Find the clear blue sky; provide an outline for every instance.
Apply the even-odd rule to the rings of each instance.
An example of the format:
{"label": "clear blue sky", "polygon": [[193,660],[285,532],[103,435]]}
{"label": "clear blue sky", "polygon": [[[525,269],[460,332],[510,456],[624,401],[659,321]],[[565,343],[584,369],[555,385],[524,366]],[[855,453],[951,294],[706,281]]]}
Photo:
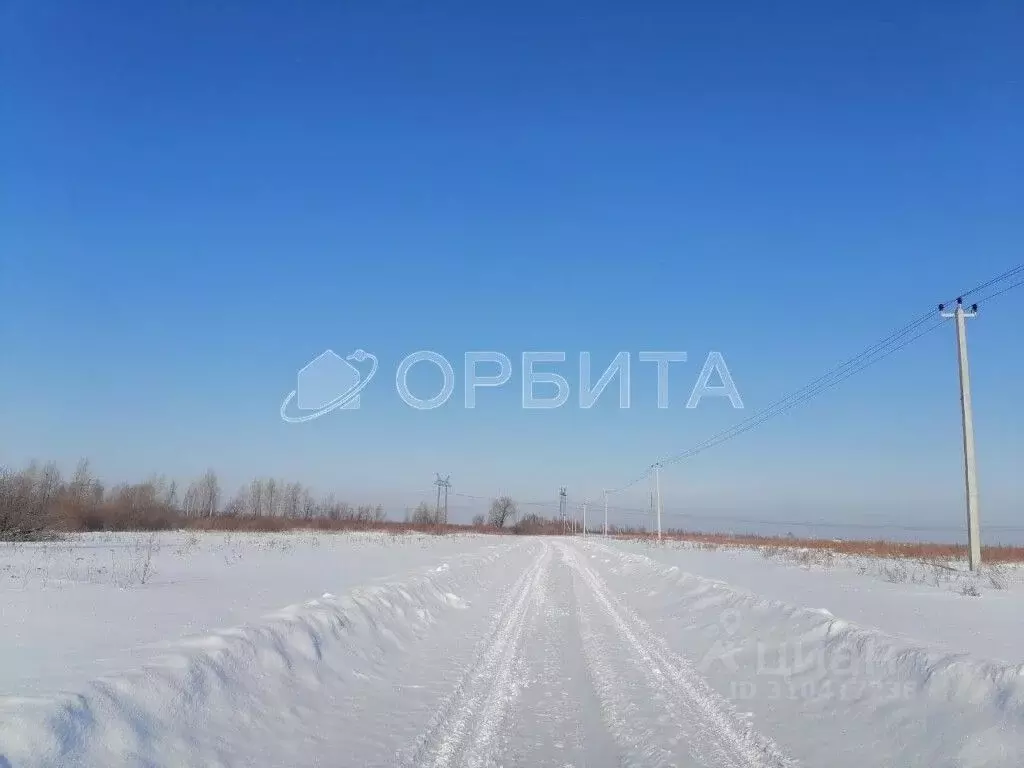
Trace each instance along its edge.
{"label": "clear blue sky", "polygon": [[[1024,196],[1022,7],[1016,3],[512,3],[102,3],[8,0],[0,5],[0,360],[0,463],[89,456],[104,477],[134,479],[156,472],[185,478],[215,465],[230,491],[256,473],[283,476],[351,497],[402,505],[444,470],[464,492],[553,499],[563,483],[575,499],[627,480],[659,456],[692,445],[796,388],[938,302],[1024,260]],[[665,473],[666,507],[784,519],[961,523],[959,418],[952,328],[944,328],[798,410]],[[457,364],[466,349],[496,349],[516,360],[524,349],[591,351],[598,370],[620,349],[634,354],[633,409],[618,411],[612,391],[592,410],[521,411],[517,386],[481,391],[476,411],[463,411],[461,379],[449,405],[423,414],[404,407],[392,388],[397,359],[421,347],[443,352]],[[984,521],[1017,524],[1022,507],[1021,290],[1002,297],[970,324]],[[284,424],[277,410],[301,366],[327,347],[346,354],[359,346],[377,354],[382,368],[356,411],[338,411],[306,425]],[[748,409],[710,400],[694,412],[681,407],[709,349],[723,352]],[[672,408],[655,409],[654,367],[635,362],[644,349],[686,349],[691,362],[672,368]],[[621,504],[645,504],[643,487]],[[558,368],[577,389],[574,366]]]}

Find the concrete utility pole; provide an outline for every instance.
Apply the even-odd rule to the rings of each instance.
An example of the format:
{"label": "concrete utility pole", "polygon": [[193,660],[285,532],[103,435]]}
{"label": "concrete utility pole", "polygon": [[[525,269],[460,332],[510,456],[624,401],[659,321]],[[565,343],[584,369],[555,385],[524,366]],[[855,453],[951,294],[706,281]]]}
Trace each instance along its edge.
{"label": "concrete utility pole", "polygon": [[585,538],[587,534],[587,526],[586,522],[587,508],[587,502],[584,502],[582,506],[583,525],[582,532],[583,537]]}
{"label": "concrete utility pole", "polygon": [[943,305],[939,305],[939,310],[942,316],[955,318],[960,384],[965,484],[966,490],[969,566],[972,571],[978,571],[981,564],[981,550],[974,434],[967,346],[965,319],[975,317],[977,313],[977,304],[972,305],[970,311],[964,311],[962,298],[958,298],[954,312],[946,312]]}
{"label": "concrete utility pole", "polygon": [[661,517],[662,507],[660,488],[660,463],[656,463],[654,466],[655,472],[655,490],[656,500],[657,522],[657,536],[659,543],[662,539]]}
{"label": "concrete utility pole", "polygon": [[607,538],[608,532],[608,490],[604,490],[604,527],[603,534],[605,538]]}
{"label": "concrete utility pole", "polygon": [[450,475],[445,477],[444,490],[444,522],[447,526],[448,522],[448,496],[451,485],[450,480]]}
{"label": "concrete utility pole", "polygon": [[565,487],[561,487],[559,493],[559,501],[560,517],[562,525],[562,534],[566,535],[568,531],[568,523],[566,515],[567,490]]}

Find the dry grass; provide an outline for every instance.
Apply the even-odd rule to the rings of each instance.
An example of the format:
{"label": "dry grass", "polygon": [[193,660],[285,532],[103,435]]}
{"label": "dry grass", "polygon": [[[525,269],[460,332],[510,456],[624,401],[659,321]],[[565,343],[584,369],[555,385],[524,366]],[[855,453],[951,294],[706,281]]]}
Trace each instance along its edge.
{"label": "dry grass", "polygon": [[334,520],[327,518],[297,519],[285,517],[241,516],[216,515],[212,517],[198,518],[181,518],[176,528],[192,530],[244,532],[282,532],[302,530],[329,532],[356,531],[378,531],[396,534],[415,532],[440,535],[472,532],[505,533],[510,531],[497,531],[491,527],[483,528],[455,524],[423,523],[346,519]]}
{"label": "dry grass", "polygon": [[[841,540],[706,533],[673,532],[664,534],[662,539],[689,542],[700,549],[712,549],[722,547],[759,549],[802,550],[824,553],[854,555],[866,555],[882,558],[905,558],[928,561],[964,560],[967,556],[966,545],[922,542],[907,543],[882,540]],[[1012,546],[982,546],[982,561],[988,563],[1024,563],[1024,547]],[[655,534],[640,534],[618,535],[623,538],[650,540],[656,538]]]}

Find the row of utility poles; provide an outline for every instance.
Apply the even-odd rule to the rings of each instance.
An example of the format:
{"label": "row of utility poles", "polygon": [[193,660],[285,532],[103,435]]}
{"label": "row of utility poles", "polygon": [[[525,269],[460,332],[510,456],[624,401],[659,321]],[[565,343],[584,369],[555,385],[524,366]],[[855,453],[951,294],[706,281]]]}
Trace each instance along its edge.
{"label": "row of utility poles", "polygon": [[[979,571],[981,564],[981,546],[975,446],[966,332],[966,319],[976,317],[978,305],[973,303],[969,310],[964,308],[962,296],[956,300],[955,310],[949,312],[942,303],[938,307],[941,317],[954,319],[955,325],[960,391],[961,414],[968,543],[968,562],[971,571]],[[652,515],[656,520],[657,539],[662,540],[662,503],[660,485],[660,462],[651,466],[654,489],[651,496]],[[566,490],[564,486],[560,491],[560,512],[564,533],[576,533],[575,520],[566,521]],[[613,491],[607,489],[603,491],[604,509],[603,534],[608,535],[608,497]],[[587,502],[582,503],[583,535],[587,533]]]}
{"label": "row of utility poles", "polygon": [[[957,298],[954,311],[947,311],[945,305],[940,304],[938,308],[941,316],[955,320],[960,393],[965,489],[967,513],[968,557],[969,566],[972,571],[980,570],[981,563],[981,546],[975,446],[965,319],[976,317],[978,304],[973,304],[969,310],[964,308],[962,298]],[[651,512],[656,521],[657,540],[662,541],[662,503],[660,483],[661,462],[651,465],[653,485],[651,496]],[[440,523],[448,523],[448,497],[451,486],[450,475],[442,476],[437,472],[434,483],[437,488],[436,512]],[[559,489],[559,513],[563,535],[574,535],[580,531],[575,515],[567,516],[567,490],[564,486]],[[605,489],[603,493],[604,516],[603,525],[603,535],[608,536],[608,499],[615,490]],[[587,519],[588,503],[584,502],[576,508],[582,511],[582,535],[587,536]]]}
{"label": "row of utility poles", "polygon": [[[660,463],[653,464],[655,489],[652,495],[652,508],[656,515],[657,537],[660,542],[662,538],[661,515],[660,472]],[[609,508],[609,495],[616,491],[605,488],[602,492],[603,498],[603,536],[607,537],[609,530],[608,514]],[[565,509],[566,487],[561,487],[560,492],[560,507],[563,524],[563,533],[576,532],[573,530],[567,531],[565,519]],[[585,537],[587,533],[586,521],[588,502],[584,502],[577,508],[582,510],[583,527],[582,532]]]}

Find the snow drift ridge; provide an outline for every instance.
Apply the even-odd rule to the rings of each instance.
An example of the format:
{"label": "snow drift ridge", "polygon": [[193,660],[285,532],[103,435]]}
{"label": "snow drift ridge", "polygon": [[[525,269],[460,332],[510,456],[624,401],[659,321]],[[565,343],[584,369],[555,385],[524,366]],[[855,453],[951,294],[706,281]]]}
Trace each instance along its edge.
{"label": "snow drift ridge", "polygon": [[897,637],[835,617],[828,610],[803,607],[769,599],[643,556],[593,542],[590,552],[612,565],[608,581],[620,590],[630,590],[629,603],[667,638],[675,649],[683,649],[717,690],[741,708],[750,710],[759,726],[783,742],[790,753],[811,765],[844,765],[837,753],[847,749],[859,755],[857,764],[944,766],[1015,766],[1024,752],[1024,667],[933,650],[917,640]]}
{"label": "snow drift ridge", "polygon": [[178,643],[175,652],[137,670],[95,680],[83,692],[38,699],[0,698],[0,766],[163,764],[232,764],[238,761],[237,747],[219,735],[223,724],[295,734],[307,713],[298,691],[324,691],[327,678],[367,676],[388,655],[436,621],[437,614],[464,606],[457,593],[481,581],[481,576],[500,557],[508,557],[508,550],[494,547],[481,554],[463,556],[449,567],[431,568],[407,580],[356,589],[341,597],[329,595],[281,610],[257,625],[245,626]]}

